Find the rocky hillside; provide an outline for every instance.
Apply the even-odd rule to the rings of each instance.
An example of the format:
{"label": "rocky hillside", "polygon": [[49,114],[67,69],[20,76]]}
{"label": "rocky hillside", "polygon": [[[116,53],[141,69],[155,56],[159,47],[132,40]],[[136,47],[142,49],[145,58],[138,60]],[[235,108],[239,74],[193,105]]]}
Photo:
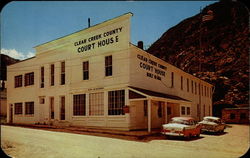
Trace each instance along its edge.
{"label": "rocky hillside", "polygon": [[19,61],[18,59],[15,59],[3,54],[0,54],[0,62],[1,60],[0,67],[0,75],[1,73],[0,78],[0,80],[6,80],[6,77],[7,65],[10,65],[15,63]]}
{"label": "rocky hillside", "polygon": [[[222,2],[217,2],[204,8],[201,13],[184,20],[177,25],[168,30],[154,43],[151,46],[147,51],[152,54],[178,67],[183,70],[192,74],[211,83],[215,86],[215,91],[213,96],[214,104],[223,106],[238,105],[248,105],[249,75],[249,28],[248,24],[249,22],[249,14],[245,6],[241,2],[236,2],[220,1]],[[209,10],[213,11],[213,19],[208,21],[202,21],[202,17],[207,14]]]}

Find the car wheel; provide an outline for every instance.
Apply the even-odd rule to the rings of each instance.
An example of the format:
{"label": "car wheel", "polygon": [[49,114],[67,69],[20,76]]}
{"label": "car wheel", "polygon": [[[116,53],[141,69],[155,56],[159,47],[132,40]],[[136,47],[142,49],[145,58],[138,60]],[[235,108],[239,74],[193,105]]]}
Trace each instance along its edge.
{"label": "car wheel", "polygon": [[196,137],[200,137],[200,134],[197,134]]}

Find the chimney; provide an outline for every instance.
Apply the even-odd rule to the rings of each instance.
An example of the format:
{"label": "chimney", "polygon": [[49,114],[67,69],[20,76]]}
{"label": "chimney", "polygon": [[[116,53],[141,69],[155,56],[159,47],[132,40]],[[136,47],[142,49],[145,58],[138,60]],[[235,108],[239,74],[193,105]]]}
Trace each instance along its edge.
{"label": "chimney", "polygon": [[88,27],[90,27],[90,18],[88,18]]}
{"label": "chimney", "polygon": [[143,41],[138,41],[138,45],[137,43],[138,48],[142,49],[143,51]]}

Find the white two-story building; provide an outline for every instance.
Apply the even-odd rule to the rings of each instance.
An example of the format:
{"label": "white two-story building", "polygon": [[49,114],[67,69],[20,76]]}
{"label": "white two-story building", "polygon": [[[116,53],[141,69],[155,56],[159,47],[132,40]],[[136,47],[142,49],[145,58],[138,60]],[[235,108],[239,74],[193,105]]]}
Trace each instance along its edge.
{"label": "white two-story building", "polygon": [[178,116],[191,116],[199,120],[206,115],[212,115],[212,85],[191,75],[168,63],[148,53],[142,49],[130,43],[130,19],[133,13],[128,13],[123,15],[52,41],[36,46],[36,56],[7,67],[7,96],[8,116],[7,121],[11,123],[42,124],[63,125],[118,129],[123,130],[144,129],[159,128],[163,123],[167,123],[171,117]]}

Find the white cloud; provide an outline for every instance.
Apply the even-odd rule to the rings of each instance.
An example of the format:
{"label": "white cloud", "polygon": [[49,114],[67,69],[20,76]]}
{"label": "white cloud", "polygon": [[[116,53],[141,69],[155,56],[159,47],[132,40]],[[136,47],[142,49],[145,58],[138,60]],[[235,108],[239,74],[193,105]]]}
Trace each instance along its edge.
{"label": "white cloud", "polygon": [[16,51],[18,50],[12,49],[6,49],[2,48],[1,50],[1,54],[4,54],[16,59],[20,59],[23,60],[34,56],[36,55],[32,52],[25,53],[21,52]]}

